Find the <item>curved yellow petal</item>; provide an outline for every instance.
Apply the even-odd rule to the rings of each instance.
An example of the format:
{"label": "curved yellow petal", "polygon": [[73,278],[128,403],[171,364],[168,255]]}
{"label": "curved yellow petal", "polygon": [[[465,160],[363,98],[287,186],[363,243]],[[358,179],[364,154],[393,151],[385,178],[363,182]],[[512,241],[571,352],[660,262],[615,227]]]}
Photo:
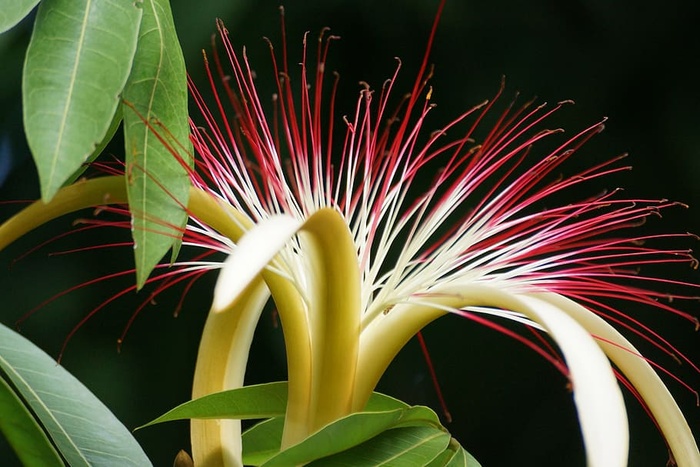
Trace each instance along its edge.
{"label": "curved yellow petal", "polygon": [[212,310],[215,313],[228,307],[262,271],[301,227],[302,223],[290,216],[277,215],[261,221],[244,234],[237,243],[234,250],[227,259],[215,289]]}
{"label": "curved yellow petal", "polygon": [[556,294],[533,294],[539,299],[550,303],[567,313],[591,334],[600,338],[599,345],[640,394],[655,418],[670,448],[675,460],[680,467],[700,467],[700,454],[693,434],[679,407],[663,382],[651,365],[644,359],[631,343],[612,326],[591,311],[571,300]]}
{"label": "curved yellow petal", "polygon": [[0,225],[0,251],[8,245],[23,235],[51,220],[72,212],[86,208],[111,204],[122,204],[127,202],[126,183],[123,176],[111,176],[87,180],[83,180],[59,190],[49,203],[38,200],[25,208]]}
{"label": "curved yellow petal", "polygon": [[[236,299],[224,308],[213,310],[209,313],[201,338],[194,375],[192,397],[196,398],[224,390],[237,388],[243,385],[249,352],[255,329],[261,313],[269,298],[269,291],[259,275]],[[241,427],[240,420],[193,420],[191,424],[192,455],[197,466],[216,466],[237,467],[242,465]],[[225,265],[217,283],[217,290],[225,290],[227,278],[226,268],[239,266],[229,264]],[[218,299],[215,293],[214,300]]]}
{"label": "curved yellow petal", "polygon": [[619,385],[606,355],[587,330],[560,308],[535,296],[519,296],[529,308],[517,310],[544,326],[550,335],[556,342],[563,354],[570,372],[570,377],[573,387],[573,393],[586,451],[588,466],[626,466],[629,446],[629,433],[627,417],[624,401]]}
{"label": "curved yellow petal", "polygon": [[[287,348],[289,379],[289,400],[282,446],[295,444],[322,426],[351,412],[359,339],[360,317],[360,274],[353,238],[342,216],[334,209],[319,209],[303,223],[290,216],[278,215],[265,219],[250,227],[238,240],[222,271],[216,287],[212,313],[226,310],[245,296],[244,292],[259,276],[266,282],[279,311]],[[295,235],[299,243],[300,253],[276,256]],[[283,259],[300,262],[295,271],[279,271],[274,268],[285,268]],[[303,275],[303,277],[284,277],[285,273]],[[292,283],[297,278],[300,283]]]}
{"label": "curved yellow petal", "polygon": [[304,257],[308,264],[308,278],[310,298],[309,321],[311,329],[313,368],[313,381],[311,390],[309,431],[312,432],[341,417],[351,413],[356,368],[358,355],[361,311],[361,281],[356,248],[345,219],[335,210],[327,208],[318,211],[309,217],[299,234]]}
{"label": "curved yellow petal", "polygon": [[423,298],[417,298],[411,303],[397,305],[376,319],[362,331],[357,377],[355,406],[361,408],[383,372],[399,350],[415,333],[432,320],[452,310],[473,306],[482,306],[506,309],[521,313],[547,330],[560,348],[566,359],[574,389],[574,397],[578,409],[589,465],[625,466],[627,462],[628,438],[627,418],[622,395],[609,362],[598,344],[587,331],[565,312],[540,298],[513,293],[487,285],[471,284],[470,285],[442,287]]}
{"label": "curved yellow petal", "polygon": [[[195,196],[190,198],[190,203],[200,203],[192,211],[199,219],[236,243],[236,248],[226,261],[216,286],[212,310],[213,314],[226,310],[245,297],[245,292],[258,278],[262,278],[273,296],[282,323],[286,348],[289,378],[288,401],[283,442],[285,446],[299,441],[308,434],[309,418],[309,406],[312,376],[311,339],[307,314],[307,306],[296,287],[289,279],[267,268],[287,242],[296,235],[303,224],[290,216],[273,216],[254,225],[229,206],[209,196]],[[226,348],[226,341],[220,344]]]}

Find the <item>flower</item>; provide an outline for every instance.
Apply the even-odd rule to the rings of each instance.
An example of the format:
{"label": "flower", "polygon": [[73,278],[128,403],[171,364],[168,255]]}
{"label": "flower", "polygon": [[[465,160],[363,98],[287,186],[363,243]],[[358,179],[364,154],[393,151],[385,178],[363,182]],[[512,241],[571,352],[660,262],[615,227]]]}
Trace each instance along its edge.
{"label": "flower", "polygon": [[[558,366],[570,379],[590,465],[627,465],[628,419],[615,372],[647,408],[666,438],[676,462],[692,465],[700,458],[695,440],[679,408],[652,366],[612,324],[642,336],[669,353],[679,354],[670,344],[621,309],[624,304],[652,306],[697,321],[659,299],[691,297],[661,293],[654,287],[668,285],[694,289],[695,285],[641,275],[636,268],[661,262],[697,264],[689,250],[655,248],[645,243],[653,238],[634,230],[642,221],[678,203],[622,197],[620,189],[564,204],[559,201],[574,186],[627,169],[617,158],[559,179],[555,172],[604,126],[600,122],[566,138],[559,129],[542,129],[566,102],[549,107],[532,103],[496,111],[498,98],[471,108],[439,130],[427,134],[424,127],[433,108],[427,52],[411,91],[393,111],[391,101],[401,64],[379,90],[361,88],[354,113],[339,121],[335,108],[337,76],[329,87],[324,63],[334,37],[323,31],[318,38],[315,64],[309,68],[309,35],[305,36],[300,81],[269,45],[278,85],[270,113],[260,97],[247,58],[236,53],[223,26],[219,24],[221,42],[232,67],[219,92],[207,65],[215,97],[213,111],[192,83],[190,88],[205,128],[192,124],[192,140],[197,157],[197,170],[191,170],[190,220],[183,243],[230,254],[221,271],[200,346],[192,396],[196,397],[242,385],[254,328],[265,304],[273,298],[283,327],[288,360],[289,392],[283,447],[293,445],[326,424],[363,407],[387,366],[408,340],[432,321],[449,312],[509,332],[488,317],[506,318],[546,332],[558,346],[567,365],[527,339],[515,336]],[[240,423],[233,420],[194,420],[191,425],[194,461],[240,465]],[[103,193],[111,193],[110,202],[125,203],[124,189],[112,177],[66,189],[56,197],[76,197],[83,206],[104,204]],[[218,265],[178,263],[187,272]],[[431,48],[439,11],[426,49]],[[489,119],[495,119],[487,132],[481,131]],[[217,56],[216,68],[225,75]],[[666,238],[688,237],[669,233]]]}
{"label": "flower", "polygon": [[[283,447],[293,444],[332,420],[362,408],[385,369],[405,343],[426,324],[451,312],[493,326],[487,315],[506,317],[549,332],[565,357],[590,465],[626,465],[628,422],[611,359],[625,382],[649,409],[679,463],[697,459],[697,448],[687,423],[653,368],[608,321],[657,341],[655,333],[607,302],[613,299],[671,310],[653,285],[677,282],[635,274],[634,267],[661,262],[697,263],[688,250],[661,250],[643,245],[650,238],[633,231],[640,222],[677,203],[623,198],[618,190],[561,206],[556,201],[567,189],[627,168],[614,159],[569,177],[551,180],[553,174],[582,144],[604,127],[600,122],[564,140],[542,156],[537,147],[562,132],[540,128],[563,105],[510,107],[498,115],[489,133],[479,136],[479,128],[494,111],[494,101],[476,106],[430,135],[422,129],[432,108],[427,53],[411,92],[392,113],[390,99],[401,64],[378,92],[365,85],[360,91],[355,112],[344,120],[344,128],[337,132],[335,109],[336,81],[327,89],[325,62],[332,36],[318,35],[316,68],[309,67],[309,36],[305,36],[300,80],[296,84],[285,60],[279,63],[270,44],[277,85],[271,120],[257,91],[249,62],[236,53],[222,24],[219,33],[232,70],[222,84],[234,111],[228,114],[214,85],[216,109],[210,110],[194,86],[190,87],[206,128],[192,127],[192,138],[202,171],[192,174],[193,186],[215,198],[229,219],[200,218],[202,227],[213,226],[218,236],[229,222],[237,237],[218,281],[209,320],[200,348],[194,396],[242,384],[247,350],[257,318],[271,293],[282,323],[288,355],[290,392]],[[206,446],[195,458],[222,446],[211,436],[227,422],[194,421],[193,436]],[[229,348],[230,361],[224,363],[214,357]],[[658,344],[670,352],[677,353],[663,341]],[[672,310],[695,323],[694,317]],[[233,439],[226,430],[221,439]]]}
{"label": "flower", "polygon": [[[449,312],[485,323],[487,315],[503,316],[546,331],[559,345],[567,364],[591,465],[625,465],[627,453],[627,422],[623,402],[609,359],[650,410],[679,462],[697,457],[697,448],[683,415],[650,365],[619,332],[603,318],[655,340],[655,334],[606,301],[614,298],[669,309],[652,285],[674,282],[635,274],[631,268],[663,261],[696,264],[688,250],[659,250],[643,244],[650,238],[633,232],[633,226],[675,203],[621,198],[618,190],[564,206],[554,203],[564,191],[587,181],[626,169],[613,160],[566,178],[550,181],[553,172],[604,125],[598,123],[561,142],[542,158],[537,147],[561,132],[539,128],[563,105],[508,107],[485,136],[478,136],[479,124],[494,112],[494,102],[477,105],[437,132],[426,134],[422,128],[432,108],[427,53],[412,90],[393,114],[388,110],[396,74],[377,92],[366,86],[361,89],[354,114],[344,119],[342,146],[338,143],[334,102],[337,80],[329,88],[325,81],[325,61],[332,36],[319,35],[315,69],[309,69],[307,34],[297,91],[286,61],[279,64],[270,45],[278,86],[271,120],[259,95],[247,59],[236,54],[224,27],[219,23],[220,36],[232,70],[223,87],[235,113],[227,113],[216,90],[215,111],[210,110],[193,85],[191,89],[206,128],[193,127],[192,138],[202,171],[191,173],[194,187],[213,196],[230,217],[200,219],[201,227],[218,237],[229,223],[236,239],[216,286],[213,306],[200,348],[194,396],[242,384],[248,347],[257,318],[271,293],[282,322],[288,355],[290,395],[283,446],[291,445],[327,423],[361,409],[387,366],[405,343],[426,324]],[[201,458],[226,443],[211,436],[229,422],[235,431],[237,422],[194,421],[192,438],[211,445],[193,453]],[[230,346],[229,361],[214,358]],[[221,439],[234,439],[226,430]],[[434,179],[424,188],[426,175]]]}

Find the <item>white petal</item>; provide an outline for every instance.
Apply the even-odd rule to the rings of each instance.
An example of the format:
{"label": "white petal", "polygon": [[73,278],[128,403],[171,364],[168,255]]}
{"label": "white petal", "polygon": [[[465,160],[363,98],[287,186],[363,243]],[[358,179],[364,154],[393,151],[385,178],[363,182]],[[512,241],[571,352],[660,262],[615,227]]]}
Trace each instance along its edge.
{"label": "white petal", "polygon": [[212,311],[217,312],[226,308],[238,297],[253,280],[296,233],[301,226],[301,222],[290,216],[278,215],[259,222],[241,238],[233,252],[226,260],[219,276],[214,293]]}
{"label": "white petal", "polygon": [[631,343],[607,322],[584,307],[569,299],[555,294],[537,294],[538,297],[552,303],[574,318],[592,334],[601,338],[600,345],[610,358],[638,391],[651,411],[668,443],[675,460],[682,467],[700,467],[700,454],[692,432],[680,409],[663,382],[651,366],[640,354]]}
{"label": "white petal", "polygon": [[531,296],[520,296],[521,300],[525,302],[534,313],[525,312],[529,317],[545,326],[562,351],[569,369],[574,392],[574,396],[587,455],[587,461],[589,466],[626,466],[627,462],[629,436],[627,417],[622,394],[607,357],[597,343],[585,329],[563,311],[550,303]]}
{"label": "white petal", "polygon": [[520,313],[545,328],[560,348],[569,368],[589,465],[611,467],[626,465],[628,452],[628,425],[622,394],[609,361],[599,345],[587,331],[563,310],[539,297],[513,293],[493,286],[472,283],[460,285],[453,284],[433,290],[424,296],[393,307],[390,311],[379,316],[363,328],[356,385],[363,392],[370,393],[393,357],[409,338],[429,322],[450,311],[472,307],[495,307]]}

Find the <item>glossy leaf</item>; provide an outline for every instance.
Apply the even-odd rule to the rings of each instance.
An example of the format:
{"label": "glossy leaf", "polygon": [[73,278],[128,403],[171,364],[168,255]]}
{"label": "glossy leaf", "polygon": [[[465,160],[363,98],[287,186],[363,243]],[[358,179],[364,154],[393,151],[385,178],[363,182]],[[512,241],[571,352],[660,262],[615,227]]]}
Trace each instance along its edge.
{"label": "glossy leaf", "polygon": [[42,198],[47,202],[64,183],[87,159],[107,132],[119,102],[121,92],[128,77],[135,51],[142,10],[138,1],[103,0],[43,0],[39,6],[25,62],[22,84],[25,133],[37,167],[41,184]]}
{"label": "glossy leaf", "polygon": [[105,136],[85,162],[64,182],[64,187],[72,184],[78,180],[88,167],[90,163],[94,161],[102,152],[112,139],[122,122],[122,111],[121,106],[118,106],[109,128]]}
{"label": "glossy leaf", "polygon": [[481,464],[470,454],[453,438],[452,438],[446,450],[425,467],[481,467]]}
{"label": "glossy leaf", "polygon": [[0,324],[0,368],[5,374],[34,413],[60,453],[72,467],[96,465],[145,466],[151,465],[142,449],[130,433],[114,416],[88,389],[44,352],[22,336]]}
{"label": "glossy leaf", "polygon": [[[245,465],[261,465],[279,452],[284,425],[284,418],[278,417],[267,420],[261,422],[244,432],[242,437],[243,447],[243,461]],[[364,411],[385,411],[408,408],[408,405],[396,399],[386,395],[378,393],[373,393]]]}
{"label": "glossy leaf", "polygon": [[62,467],[64,463],[46,435],[24,403],[17,395],[14,390],[1,376],[0,379],[0,428],[0,432],[2,432],[19,459],[25,467],[51,467],[55,466]]}
{"label": "glossy leaf", "polygon": [[18,23],[29,14],[31,10],[35,7],[39,0],[0,0],[0,34],[10,29]]}
{"label": "glossy leaf", "polygon": [[[303,464],[342,452],[367,441],[384,432],[393,428],[405,426],[429,426],[445,434],[447,438],[445,447],[449,441],[449,435],[441,429],[437,416],[434,412],[426,407],[415,406],[402,409],[380,412],[363,412],[355,413],[339,419],[314,433],[299,443],[281,452],[263,464],[266,467],[296,465]],[[429,459],[431,459],[444,449],[444,447]]]}
{"label": "glossy leaf", "polygon": [[450,440],[450,435],[442,430],[429,426],[411,426],[388,430],[353,448],[335,455],[324,458],[309,464],[311,466],[342,466],[346,467],[355,466],[359,467],[370,466],[394,466],[398,465],[413,466],[423,466],[427,465],[444,451]]}
{"label": "glossy leaf", "polygon": [[[431,415],[428,425],[421,425],[430,429],[418,431],[393,428],[383,432],[365,442],[342,452],[314,461],[309,465],[335,465],[352,466],[381,465],[389,460],[388,465],[395,465],[395,461],[405,461],[409,465],[425,465],[431,467],[481,467],[477,460],[463,449],[456,440],[452,438],[441,428],[433,425],[434,419]],[[252,466],[271,465],[265,463],[279,453],[281,439],[284,426],[284,417],[277,417],[260,422],[243,433],[243,464]],[[393,409],[409,407],[402,402],[375,392],[368,405],[368,410],[375,408],[379,410],[383,408]],[[418,461],[433,458],[428,462],[418,462]]]}
{"label": "glossy leaf", "polygon": [[263,384],[247,386],[240,388],[208,395],[182,404],[139,428],[142,428],[163,422],[194,418],[224,418],[247,419],[259,419],[283,416],[286,410],[287,396],[287,382],[275,382]]}
{"label": "glossy leaf", "polygon": [[[195,418],[201,418],[261,419],[284,416],[286,411],[288,388],[288,383],[284,381],[252,385],[208,395],[194,400],[183,403],[144,425],[138,428],[139,429],[164,422]],[[392,397],[378,393],[373,393],[365,410],[375,412],[402,409],[409,409],[408,405]],[[437,416],[433,414],[430,419],[437,422]]]}
{"label": "glossy leaf", "polygon": [[[260,422],[243,433],[243,461],[244,465],[258,466],[262,465],[278,453],[284,425],[284,420],[281,416]],[[368,441],[348,450],[318,461],[319,465],[331,465],[335,463],[346,466],[353,465],[364,466],[382,462],[383,453],[368,454],[383,444],[390,443],[391,447],[385,452],[391,452],[398,445],[406,443],[407,439],[414,437],[415,432],[398,429],[393,429],[383,433]],[[426,467],[481,467],[480,463],[459,444],[453,437],[445,449],[430,462]],[[381,394],[375,393],[373,399],[381,403],[391,399],[407,407],[401,402]],[[432,427],[436,433],[425,432],[428,438],[444,432],[439,428]],[[439,446],[443,446],[445,439],[439,436]],[[433,446],[429,444],[424,447],[432,453]]]}
{"label": "glossy leaf", "polygon": [[433,450],[437,439],[442,447],[430,459],[440,454],[448,445],[450,437],[442,427],[436,414],[427,407],[418,406],[412,407],[390,396],[373,393],[364,412],[355,413],[329,424],[300,443],[280,453],[280,448],[286,410],[288,386],[286,382],[276,382],[240,388],[209,395],[180,405],[142,427],[169,421],[193,418],[207,418],[270,419],[259,423],[243,434],[243,456],[246,465],[294,465],[309,462],[337,454],[360,445],[389,430],[400,436],[396,443],[404,445],[409,441],[414,442],[415,434],[394,429],[409,426],[422,426],[431,428],[431,433],[418,442],[425,447],[408,450],[405,456],[425,456],[428,450]]}
{"label": "glossy leaf", "polygon": [[409,405],[393,397],[381,393],[373,392],[363,411],[369,412],[388,411],[398,409],[404,409],[410,407]]}
{"label": "glossy leaf", "polygon": [[262,421],[245,431],[242,436],[242,442],[243,448],[242,453],[244,465],[258,466],[261,465],[275,455],[279,453],[284,426],[284,417],[276,417]]}
{"label": "glossy leaf", "polygon": [[[133,220],[133,234],[138,287],[142,286],[153,268],[180,237],[187,218],[184,208],[187,204],[190,184],[187,171],[171,152],[176,150],[185,161],[190,159],[186,74],[184,62],[167,0],[143,0],[144,12],[132,71],[124,91],[124,98],[128,105],[123,109],[129,204]],[[159,140],[159,135],[166,143]]]}

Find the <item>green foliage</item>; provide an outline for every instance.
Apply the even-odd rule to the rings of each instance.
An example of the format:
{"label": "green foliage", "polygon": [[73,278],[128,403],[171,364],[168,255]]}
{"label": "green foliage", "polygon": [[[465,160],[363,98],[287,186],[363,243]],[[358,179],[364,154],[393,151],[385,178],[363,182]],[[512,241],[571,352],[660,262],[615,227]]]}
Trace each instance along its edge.
{"label": "green foliage", "polygon": [[[10,389],[11,395],[6,390],[2,398],[5,403],[1,406],[3,417],[10,416],[19,423],[3,422],[0,426],[23,460],[34,450],[42,465],[56,465],[56,451],[72,466],[109,465],[126,465],[143,466],[150,465],[150,461],[132,435],[115,417],[89,390],[45,353],[29,341],[7,327],[0,325],[0,365],[6,389]],[[26,443],[33,443],[31,449],[25,449]],[[21,410],[17,404],[23,405],[26,410]],[[12,393],[16,401],[9,400]],[[5,412],[6,407],[11,407],[11,411]],[[45,434],[39,433],[40,428]]]}
{"label": "green foliage", "polygon": [[[373,454],[360,446],[372,439],[374,444],[380,441],[374,438],[384,433],[389,437],[389,444],[398,443],[403,451],[407,445],[416,447],[429,442],[431,450],[436,447],[430,442],[437,436],[442,439],[443,445],[427,460],[429,461],[447,447],[450,437],[440,426],[436,414],[426,407],[417,406],[378,412],[358,412],[339,419],[324,427],[301,442],[277,454],[262,464],[266,467],[296,465],[303,464],[335,455],[354,448],[358,448],[373,457],[366,457],[360,465],[372,465],[380,459],[376,456],[379,452]],[[419,439],[413,434],[392,430],[404,426],[417,426],[429,429]],[[352,458],[354,453],[342,456],[343,459]],[[410,465],[423,465],[423,463],[407,464]]]}
{"label": "green foliage", "polygon": [[35,7],[39,0],[4,0],[0,2],[0,34],[8,30],[14,26],[20,21]]}
{"label": "green foliage", "polygon": [[[359,467],[368,465],[377,466],[407,465],[423,466],[427,465],[444,451],[449,443],[450,437],[448,433],[426,426],[411,426],[387,430],[350,449],[309,464],[311,466],[343,466],[354,465]],[[265,465],[284,465],[267,463]]]}
{"label": "green foliage", "polygon": [[0,378],[0,426],[0,430],[5,436],[21,461],[23,465],[30,467],[44,467],[63,466],[63,462],[55,449],[33,415],[11,386],[4,379]]}
{"label": "green foliage", "polygon": [[[127,187],[133,222],[134,247],[138,287],[142,286],[153,268],[178,238],[187,220],[187,215],[183,208],[187,205],[189,190],[189,178],[186,170],[170,151],[178,151],[183,159],[187,160],[191,151],[189,147],[189,126],[187,116],[187,87],[185,66],[175,29],[168,0],[143,0],[143,14],[136,53],[131,74],[124,90],[124,99],[134,109],[124,108],[124,125],[127,172]],[[168,142],[167,146],[156,136],[155,131],[161,133]]]}
{"label": "green foliage", "polygon": [[447,449],[429,463],[426,467],[480,467],[481,465],[474,457],[462,448],[456,440],[452,438]]}
{"label": "green foliage", "polygon": [[64,186],[68,186],[78,181],[87,168],[89,163],[93,162],[103,151],[112,139],[121,125],[122,121],[122,111],[121,106],[117,108],[115,113],[105,136],[85,162],[64,182]]}
{"label": "green foliage", "polygon": [[278,382],[240,388],[213,394],[182,404],[144,426],[170,421],[193,418],[267,419],[243,433],[243,460],[246,465],[264,466],[268,467],[305,464],[357,466],[376,465],[418,465],[479,467],[478,463],[451,437],[432,410],[422,406],[411,406],[385,395],[374,393],[364,411],[351,414],[325,426],[301,442],[280,452],[286,406],[287,382]]}
{"label": "green foliage", "polygon": [[100,1],[44,0],[39,6],[30,43],[27,52],[23,75],[23,117],[26,136],[38,170],[42,189],[42,198],[47,202],[72,174],[86,161],[106,135],[120,100],[120,94],[128,78],[136,48],[142,10],[136,2],[111,0]]}
{"label": "green foliage", "polygon": [[261,421],[243,433],[242,437],[243,451],[243,460],[246,465],[251,465],[256,466],[261,465],[280,451],[280,444],[284,426],[285,418],[280,416]]}
{"label": "green foliage", "polygon": [[212,394],[181,404],[163,415],[140,427],[139,429],[163,422],[195,418],[216,418],[257,419],[283,416],[285,412],[287,403],[287,382],[275,382],[245,387]]}
{"label": "green foliage", "polygon": [[[190,158],[186,71],[168,0],[101,1],[85,0],[43,0],[38,9],[24,67],[22,88],[25,132],[39,175],[43,201],[49,201],[60,187],[75,181],[88,163],[97,158],[117,130],[123,114],[128,178],[128,191],[131,211],[138,287],[143,285],[153,268],[171,247],[175,256],[179,248],[180,233],[188,218],[183,208],[187,203],[189,179],[186,171],[170,151],[177,151],[185,161]],[[38,1],[0,0],[0,31],[9,29],[29,13]],[[122,111],[122,98],[127,105]],[[167,146],[158,138],[167,139]]]}

